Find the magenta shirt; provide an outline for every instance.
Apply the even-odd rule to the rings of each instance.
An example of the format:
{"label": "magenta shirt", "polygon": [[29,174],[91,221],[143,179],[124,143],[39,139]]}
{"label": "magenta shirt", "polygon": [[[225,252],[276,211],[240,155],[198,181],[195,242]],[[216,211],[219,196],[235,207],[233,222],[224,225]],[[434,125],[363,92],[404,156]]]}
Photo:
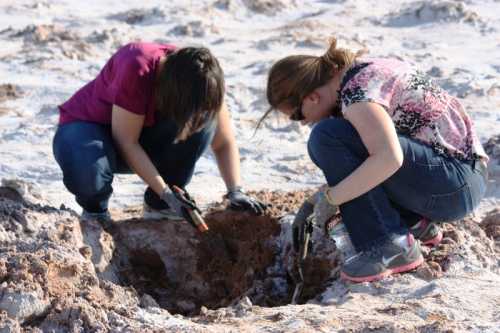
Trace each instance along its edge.
{"label": "magenta shirt", "polygon": [[59,124],[63,124],[75,121],[86,121],[104,124],[111,124],[112,105],[115,104],[133,113],[145,116],[144,126],[152,126],[155,121],[154,88],[155,75],[158,67],[160,58],[176,49],[172,44],[142,43],[129,43],[122,47],[109,59],[96,78],[81,88],[67,101],[59,106],[60,114]]}

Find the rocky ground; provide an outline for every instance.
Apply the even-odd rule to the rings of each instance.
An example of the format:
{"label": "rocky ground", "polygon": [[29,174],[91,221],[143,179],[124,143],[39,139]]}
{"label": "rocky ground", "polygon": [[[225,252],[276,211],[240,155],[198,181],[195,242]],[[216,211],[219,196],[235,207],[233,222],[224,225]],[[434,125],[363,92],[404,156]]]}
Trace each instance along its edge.
{"label": "rocky ground", "polygon": [[115,223],[104,228],[96,222],[82,222],[72,210],[43,204],[25,189],[24,195],[11,184],[0,188],[0,332],[324,332],[429,332],[494,331],[499,329],[499,291],[500,210],[491,211],[482,221],[467,218],[455,224],[444,224],[445,238],[437,248],[425,252],[427,263],[412,273],[395,276],[377,283],[350,285],[338,280],[339,256],[332,241],[326,240],[316,231],[313,250],[305,269],[306,287],[299,305],[289,305],[294,284],[290,276],[290,216],[283,217],[287,212],[295,210],[306,194],[302,192],[259,192],[255,194],[273,205],[267,216],[260,217],[223,210],[220,202],[206,216],[209,232],[202,234],[187,223],[162,220],[142,220],[137,207],[113,212]]}
{"label": "rocky ground", "polygon": [[[0,2],[0,78],[0,211],[0,333],[15,332],[476,332],[500,332],[500,259],[500,136],[498,131],[500,99],[498,41],[499,21],[499,0],[390,0],[384,1],[362,0],[207,0],[93,1],[16,0]],[[487,192],[476,214],[453,224],[444,224],[445,239],[437,248],[425,250],[426,263],[416,271],[370,284],[347,284],[338,280],[339,256],[333,243],[315,232],[315,245],[305,268],[306,284],[300,305],[289,305],[294,284],[290,275],[290,216],[307,194],[296,189],[313,188],[324,182],[324,176],[307,157],[306,143],[309,129],[273,116],[255,133],[255,124],[268,107],[265,97],[265,83],[269,67],[282,56],[294,54],[322,55],[331,36],[337,36],[340,47],[368,51],[369,56],[394,56],[412,61],[450,93],[459,98],[475,122],[477,131],[491,159],[489,165],[490,176]],[[97,223],[82,223],[74,211],[60,203],[78,208],[70,193],[64,189],[61,172],[52,155],[51,142],[58,120],[58,106],[97,74],[104,63],[121,45],[138,40],[210,47],[223,66],[227,84],[227,99],[239,145],[246,189],[281,189],[285,192],[261,191],[254,193],[272,205],[265,218],[225,211],[223,202],[215,204],[205,213],[211,231],[201,235],[185,222],[141,220],[139,208],[130,205],[141,201],[145,183],[137,177],[116,174],[111,202],[115,224],[105,229]],[[205,207],[226,192],[210,153],[201,157],[189,190]]]}

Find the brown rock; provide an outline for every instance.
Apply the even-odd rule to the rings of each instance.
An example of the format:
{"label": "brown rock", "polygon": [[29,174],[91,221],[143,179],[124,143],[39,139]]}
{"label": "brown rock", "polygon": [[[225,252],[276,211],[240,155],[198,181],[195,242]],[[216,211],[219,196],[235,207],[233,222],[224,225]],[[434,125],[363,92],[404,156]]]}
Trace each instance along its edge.
{"label": "brown rock", "polygon": [[22,196],[19,192],[14,189],[10,188],[11,187],[0,186],[0,199],[4,198],[5,199],[11,200],[16,202],[23,203],[24,201],[23,197]]}
{"label": "brown rock", "polygon": [[438,278],[442,276],[442,272],[441,267],[438,263],[434,262],[430,261],[432,262],[426,262],[419,267],[416,271],[416,275],[423,279],[427,280],[428,281]]}
{"label": "brown rock", "polygon": [[497,208],[493,210],[489,212],[488,212],[486,216],[480,224],[480,226],[485,232],[487,236],[495,240],[500,240],[500,209],[498,208]]}
{"label": "brown rock", "polygon": [[16,99],[21,97],[24,95],[19,86],[13,84],[7,83],[5,84],[0,84],[0,103],[5,101],[7,100]]}

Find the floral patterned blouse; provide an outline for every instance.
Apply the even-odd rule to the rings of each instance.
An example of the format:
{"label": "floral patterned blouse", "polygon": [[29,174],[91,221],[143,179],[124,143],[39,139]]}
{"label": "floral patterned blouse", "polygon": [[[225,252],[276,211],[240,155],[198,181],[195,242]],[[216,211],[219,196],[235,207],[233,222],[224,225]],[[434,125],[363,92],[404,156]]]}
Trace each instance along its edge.
{"label": "floral patterned blouse", "polygon": [[488,158],[474,130],[472,120],[457,99],[446,92],[424,74],[407,63],[396,59],[370,58],[361,58],[345,73],[340,90],[342,113],[350,105],[357,102],[372,102],[377,103],[384,107],[393,120],[397,132],[411,137],[429,145],[440,155],[450,156],[462,160],[471,160],[481,158]]}

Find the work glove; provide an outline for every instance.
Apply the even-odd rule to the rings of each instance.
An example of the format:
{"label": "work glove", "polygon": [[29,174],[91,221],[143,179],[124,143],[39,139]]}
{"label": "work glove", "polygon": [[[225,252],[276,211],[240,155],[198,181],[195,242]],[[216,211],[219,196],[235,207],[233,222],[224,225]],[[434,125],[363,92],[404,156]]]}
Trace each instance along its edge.
{"label": "work glove", "polygon": [[338,210],[338,206],[332,203],[330,198],[328,197],[329,193],[329,186],[319,190],[314,196],[314,210],[315,222],[316,226],[322,230],[326,233],[328,233],[327,225],[330,219],[337,214]]}
{"label": "work glove", "polygon": [[[185,215],[183,212],[183,207],[193,209],[193,203],[184,198],[174,194],[168,185],[163,191],[160,197],[169,207],[175,214],[181,217]],[[185,189],[181,189],[186,193]]]}
{"label": "work glove", "polygon": [[292,225],[293,245],[294,250],[297,254],[299,252],[301,244],[303,240],[304,225],[306,221],[313,213],[314,209],[314,205],[311,199],[307,199],[309,200],[304,201],[296,214]]}
{"label": "work glove", "polygon": [[317,191],[302,204],[297,213],[294,220],[292,229],[293,233],[293,242],[294,250],[298,252],[303,237],[302,233],[304,229],[303,226],[311,215],[314,214],[314,218],[315,226],[328,233],[327,224],[329,221],[338,211],[338,206],[331,204],[326,196],[327,186],[323,186]]}
{"label": "work glove", "polygon": [[258,215],[262,215],[267,207],[267,205],[250,196],[243,192],[242,187],[236,187],[235,189],[229,190],[225,196],[229,201],[229,207],[234,210],[243,211],[250,211]]}

